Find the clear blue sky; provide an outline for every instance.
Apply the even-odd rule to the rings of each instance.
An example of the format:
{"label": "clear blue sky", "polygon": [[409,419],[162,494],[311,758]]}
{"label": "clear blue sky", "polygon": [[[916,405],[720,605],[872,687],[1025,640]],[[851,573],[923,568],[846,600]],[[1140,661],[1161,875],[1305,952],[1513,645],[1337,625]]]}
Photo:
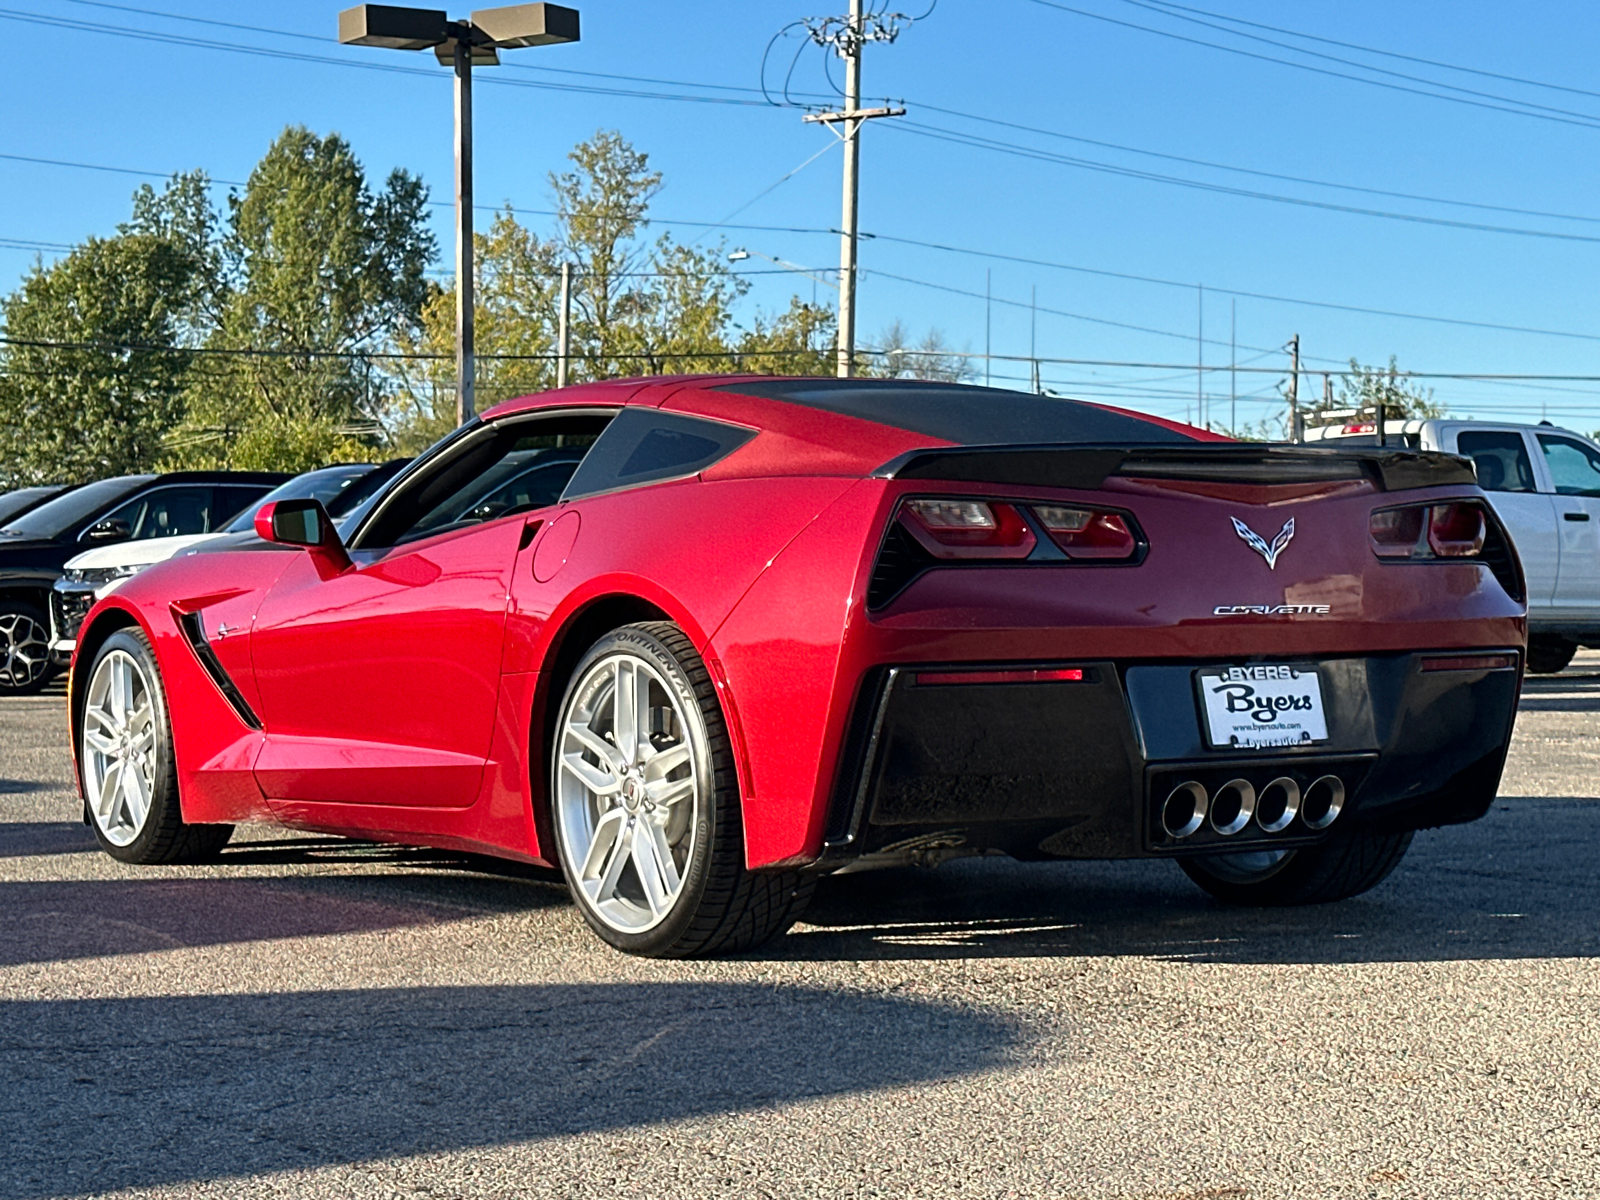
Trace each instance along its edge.
{"label": "clear blue sky", "polygon": [[[1389,358],[1419,371],[1600,374],[1600,324],[1594,277],[1600,257],[1600,80],[1593,71],[1600,7],[1581,3],[1186,0],[1187,11],[1150,0],[940,0],[932,13],[864,57],[865,93],[904,99],[909,117],[868,126],[863,144],[862,229],[884,236],[862,244],[861,332],[867,341],[893,318],[979,352],[985,345],[985,270],[992,272],[994,353],[1053,357],[1193,365],[1201,283],[1207,362],[1227,363],[1233,302],[1241,363],[1282,365],[1277,349],[1296,331],[1311,367]],[[337,3],[25,0],[0,12],[9,50],[0,83],[0,153],[158,172],[203,167],[218,179],[239,181],[286,123],[345,134],[374,175],[405,165],[448,200],[451,184],[449,75],[431,57],[334,45]],[[839,222],[839,155],[836,148],[740,209],[831,141],[791,109],[561,90],[568,85],[754,101],[764,47],[789,22],[834,11],[816,0],[654,3],[584,0],[581,44],[516,52],[478,88],[478,200],[548,209],[547,175],[576,141],[603,127],[621,130],[667,175],[655,212],[662,221],[719,221],[828,230]],[[0,159],[0,288],[12,288],[35,257],[124,220],[135,176]],[[1433,386],[1452,411],[1600,427],[1600,383],[1514,385],[1438,380]],[[1044,366],[1046,386],[1180,417],[1194,414],[1195,370]],[[836,236],[680,226],[673,232],[823,268],[837,264]],[[1262,295],[1587,335],[1562,337],[1310,307]],[[1176,282],[1171,286],[893,243],[889,236]],[[814,286],[802,277],[754,275],[751,302],[773,310]],[[1232,192],[1567,236],[1540,237],[1370,216]],[[806,50],[793,73],[795,92],[825,92],[822,51]],[[1378,195],[1152,157],[1136,150],[1421,198]],[[127,36],[129,30],[335,60],[316,62]],[[1227,373],[1205,378],[1214,417],[1227,420]],[[1005,142],[1065,164],[948,140],[948,134]],[[1507,80],[1333,45],[1334,41],[1516,78]],[[172,19],[173,14],[311,35],[319,41]],[[767,79],[778,84],[799,41],[776,44]],[[1238,391],[1275,397],[1273,377],[1239,375]],[[1276,401],[1243,399],[1240,421],[1279,410]],[[932,107],[1034,127],[1035,133],[935,111]],[[561,71],[685,81],[673,87]],[[1333,40],[1320,43],[1236,22],[1244,20]],[[1267,60],[1390,83],[1386,88]],[[439,208],[441,248],[449,249],[448,209]],[[1399,90],[1443,91],[1472,105]],[[1037,288],[1036,335],[1027,304]]]}

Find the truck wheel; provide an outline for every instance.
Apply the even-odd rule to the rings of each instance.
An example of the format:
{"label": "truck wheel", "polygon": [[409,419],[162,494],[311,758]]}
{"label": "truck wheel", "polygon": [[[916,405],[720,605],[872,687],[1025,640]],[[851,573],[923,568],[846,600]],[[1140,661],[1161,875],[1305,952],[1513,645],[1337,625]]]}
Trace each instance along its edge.
{"label": "truck wheel", "polygon": [[1284,906],[1333,902],[1356,896],[1373,888],[1396,868],[1411,843],[1413,832],[1387,833],[1359,830],[1339,835],[1320,845],[1302,849],[1186,857],[1178,861],[1190,878],[1213,897],[1231,904],[1258,906]]}
{"label": "truck wheel", "polygon": [[30,694],[41,689],[54,673],[50,658],[49,639],[49,620],[42,610],[24,601],[8,600],[0,603],[0,694],[19,695]]}
{"label": "truck wheel", "polygon": [[1549,674],[1558,673],[1570,664],[1578,648],[1576,643],[1554,634],[1536,634],[1530,636],[1527,654],[1527,671],[1536,674]]}
{"label": "truck wheel", "polygon": [[561,705],[551,756],[551,802],[559,860],[578,909],[594,932],[617,949],[652,957],[696,957],[741,953],[785,931],[800,915],[815,889],[815,877],[792,872],[748,871],[744,864],[741,804],[731,746],[714,684],[689,638],[672,622],[650,622],[624,626],[602,637],[578,664]]}

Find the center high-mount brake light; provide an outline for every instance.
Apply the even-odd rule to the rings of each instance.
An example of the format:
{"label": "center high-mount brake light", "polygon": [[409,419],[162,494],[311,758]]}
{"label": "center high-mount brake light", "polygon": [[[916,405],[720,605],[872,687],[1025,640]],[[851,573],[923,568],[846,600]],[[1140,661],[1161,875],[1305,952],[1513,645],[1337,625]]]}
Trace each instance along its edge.
{"label": "center high-mount brake light", "polygon": [[1073,559],[1125,560],[1133,556],[1137,547],[1137,541],[1123,516],[1119,513],[1061,506],[1033,505],[1031,511],[1058,547]]}
{"label": "center high-mount brake light", "polygon": [[1425,561],[1433,559],[1476,558],[1482,553],[1487,535],[1487,520],[1483,508],[1474,501],[1382,509],[1371,514],[1369,530],[1373,550],[1378,557],[1393,560]]}
{"label": "center high-mount brake light", "polygon": [[932,556],[942,559],[1024,559],[1034,550],[1037,539],[1014,505],[1006,503],[958,499],[919,499],[908,501],[904,506],[902,524]]}

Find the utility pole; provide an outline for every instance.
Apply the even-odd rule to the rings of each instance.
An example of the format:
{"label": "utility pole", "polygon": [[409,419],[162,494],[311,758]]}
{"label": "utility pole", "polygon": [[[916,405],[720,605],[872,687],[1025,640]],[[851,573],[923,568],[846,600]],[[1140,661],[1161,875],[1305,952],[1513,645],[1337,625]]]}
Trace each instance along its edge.
{"label": "utility pole", "polygon": [[1289,383],[1288,400],[1290,428],[1290,441],[1296,443],[1301,442],[1300,421],[1298,409],[1298,379],[1300,371],[1300,337],[1297,332],[1290,340],[1291,360],[1291,377]]}
{"label": "utility pole", "polygon": [[1042,390],[1040,366],[1037,354],[1036,338],[1037,324],[1037,286],[1033,285],[1031,291],[1030,307],[1031,311],[1030,338],[1030,357],[1032,364],[1032,384],[1034,393],[1039,394]]}
{"label": "utility pole", "polygon": [[905,108],[861,109],[861,55],[866,41],[892,42],[898,34],[897,14],[863,14],[863,0],[850,0],[850,11],[841,28],[831,19],[810,28],[812,40],[823,46],[831,46],[845,61],[844,105],[841,111],[806,115],[804,122],[842,126],[844,152],[837,355],[837,376],[850,378],[854,373],[856,306],[859,172],[859,133],[866,120],[904,115]]}
{"label": "utility pole", "polygon": [[1206,419],[1204,405],[1203,375],[1204,371],[1203,352],[1204,341],[1203,332],[1203,285],[1197,283],[1197,423],[1209,429]]}
{"label": "utility pole", "polygon": [[556,387],[561,388],[567,386],[569,375],[570,345],[570,314],[572,265],[568,262],[563,262],[561,269],[561,283],[556,373]]}
{"label": "utility pole", "polygon": [[1237,366],[1236,319],[1236,298],[1230,300],[1230,432],[1237,436],[1237,393],[1236,370]]}
{"label": "utility pole", "polygon": [[991,386],[991,338],[992,316],[992,269],[986,269],[986,288],[985,297],[986,301],[985,318],[985,386]]}
{"label": "utility pole", "polygon": [[475,307],[473,227],[472,106],[471,76],[472,46],[463,38],[454,42],[455,109],[456,325],[456,419],[459,427],[475,415],[475,345],[474,312]]}

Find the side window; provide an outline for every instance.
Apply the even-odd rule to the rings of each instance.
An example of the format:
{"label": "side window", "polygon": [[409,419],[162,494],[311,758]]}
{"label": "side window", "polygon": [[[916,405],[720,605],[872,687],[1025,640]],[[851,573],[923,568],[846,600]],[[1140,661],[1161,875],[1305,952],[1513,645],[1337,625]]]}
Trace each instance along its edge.
{"label": "side window", "polygon": [[1532,467],[1522,435],[1515,431],[1461,431],[1457,437],[1457,453],[1472,459],[1476,468],[1479,484],[1485,491],[1530,492],[1536,491]]}
{"label": "side window", "polygon": [[398,545],[553,504],[612,418],[609,414],[553,414],[523,419],[512,418],[481,427],[441,445],[436,456],[380,502],[353,541],[356,548],[371,548]]}
{"label": "side window", "polygon": [[213,515],[213,528],[219,528],[267,494],[268,488],[256,487],[225,486],[216,489],[216,506]]}
{"label": "side window", "polygon": [[111,513],[98,524],[108,521],[123,522],[127,528],[126,536],[130,541],[209,533],[213,527],[212,513],[213,501],[212,489],[207,487],[175,487],[157,489],[139,497]]}
{"label": "side window", "polygon": [[636,408],[620,412],[568,483],[564,496],[568,500],[633,486],[694,475],[734,451],[754,436],[754,430],[647,408]]}
{"label": "side window", "polygon": [[1556,492],[1565,495],[1600,497],[1600,454],[1588,445],[1570,438],[1539,433],[1538,439],[1552,477]]}

